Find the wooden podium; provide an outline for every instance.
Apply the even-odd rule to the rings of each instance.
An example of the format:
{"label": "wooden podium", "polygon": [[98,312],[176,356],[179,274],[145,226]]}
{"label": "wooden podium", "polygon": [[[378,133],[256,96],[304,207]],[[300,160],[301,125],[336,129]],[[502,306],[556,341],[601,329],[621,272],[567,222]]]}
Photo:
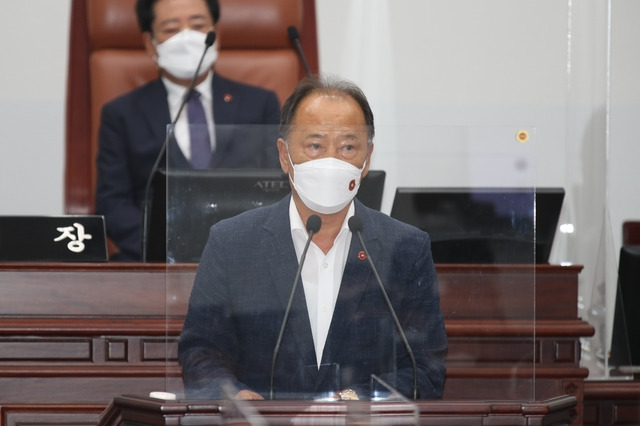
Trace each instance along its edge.
{"label": "wooden podium", "polygon": [[114,398],[100,418],[97,426],[192,425],[223,425],[227,424],[284,425],[306,424],[311,425],[429,425],[467,426],[472,425],[530,426],[541,425],[554,426],[569,425],[575,418],[576,397],[566,395],[539,402],[496,401],[492,402],[462,401],[420,401],[414,405],[398,402],[379,402],[371,403],[355,401],[351,402],[319,403],[296,401],[254,401],[250,403],[243,403],[245,416],[237,414],[244,411],[230,402],[210,401],[167,401],[135,396],[123,396]]}
{"label": "wooden podium", "polygon": [[[29,424],[95,424],[99,415],[114,397],[125,394],[147,395],[152,391],[182,391],[181,371],[177,361],[177,340],[181,330],[197,265],[119,264],[0,263],[0,425]],[[437,265],[442,305],[449,342],[446,382],[442,407],[454,408],[447,401],[476,400],[471,406],[488,410],[495,405],[481,401],[515,401],[512,406],[523,407],[521,401],[552,401],[555,396],[570,395],[576,398],[574,425],[582,424],[585,369],[580,367],[580,337],[593,335],[594,328],[577,317],[577,291],[580,266],[530,265]]]}

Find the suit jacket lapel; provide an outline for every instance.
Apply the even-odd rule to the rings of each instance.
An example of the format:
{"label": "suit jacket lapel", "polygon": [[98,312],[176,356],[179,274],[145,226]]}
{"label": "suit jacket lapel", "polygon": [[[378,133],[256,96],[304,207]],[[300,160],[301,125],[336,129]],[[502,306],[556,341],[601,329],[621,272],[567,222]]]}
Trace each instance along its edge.
{"label": "suit jacket lapel", "polygon": [[[267,233],[262,243],[266,250],[271,279],[275,288],[275,293],[279,300],[284,312],[288,303],[298,265],[296,255],[291,236],[289,216],[288,212],[290,195],[277,204],[265,226]],[[312,335],[302,281],[301,278],[298,283],[289,317],[286,326],[285,333],[293,336],[298,346],[303,365],[309,365],[316,364],[316,359]]]}
{"label": "suit jacket lapel", "polygon": [[[159,79],[153,81],[141,95],[145,98],[143,102],[138,102],[138,106],[141,110],[146,124],[151,130],[154,142],[157,146],[159,152],[166,138],[167,127],[171,122],[170,112],[167,100],[167,91],[161,80]],[[169,163],[171,167],[182,168],[191,168],[190,164],[182,152],[177,143],[175,137],[172,137],[167,147],[167,151],[165,155],[169,157]],[[166,163],[162,162],[159,167],[164,168]]]}
{"label": "suit jacket lapel", "polygon": [[220,76],[214,72],[212,82],[213,115],[214,115],[215,126],[216,148],[210,163],[212,167],[220,167],[224,160],[224,152],[226,152],[228,145],[233,140],[234,126],[243,123],[237,123],[235,118],[237,115],[238,102],[234,102],[234,94],[227,80]]}
{"label": "suit jacket lapel", "polygon": [[157,142],[159,149],[166,138],[166,130],[171,121],[167,97],[166,89],[160,78],[153,81],[141,95],[142,100],[136,104],[140,108],[145,119],[146,125],[150,128],[154,138]]}

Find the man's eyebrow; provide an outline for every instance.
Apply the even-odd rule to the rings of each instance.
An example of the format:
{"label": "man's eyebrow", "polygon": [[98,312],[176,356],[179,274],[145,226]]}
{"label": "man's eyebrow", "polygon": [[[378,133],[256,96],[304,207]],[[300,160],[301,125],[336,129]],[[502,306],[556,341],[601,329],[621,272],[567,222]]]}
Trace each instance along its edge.
{"label": "man's eyebrow", "polygon": [[306,133],[305,138],[314,138],[314,139],[326,137],[326,133],[320,132],[311,132],[307,134]]}
{"label": "man's eyebrow", "polygon": [[158,23],[160,27],[165,26],[170,24],[174,24],[179,22],[179,19],[177,18],[168,18],[170,19],[166,19]]}
{"label": "man's eyebrow", "polygon": [[[175,24],[180,22],[179,18],[169,18],[159,23],[160,28],[161,27],[166,25]],[[207,16],[203,14],[195,14],[188,17],[189,22],[190,21],[197,20],[206,20]]]}

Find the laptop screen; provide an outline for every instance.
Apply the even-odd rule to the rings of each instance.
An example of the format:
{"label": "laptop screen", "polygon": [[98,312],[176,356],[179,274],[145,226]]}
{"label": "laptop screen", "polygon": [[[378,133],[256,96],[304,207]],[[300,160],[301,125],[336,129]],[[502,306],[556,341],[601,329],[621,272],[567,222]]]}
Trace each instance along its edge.
{"label": "laptop screen", "polygon": [[548,263],[564,197],[564,190],[559,188],[475,188],[397,188],[391,212],[392,217],[422,229],[430,234],[434,261],[438,263],[532,263]]}

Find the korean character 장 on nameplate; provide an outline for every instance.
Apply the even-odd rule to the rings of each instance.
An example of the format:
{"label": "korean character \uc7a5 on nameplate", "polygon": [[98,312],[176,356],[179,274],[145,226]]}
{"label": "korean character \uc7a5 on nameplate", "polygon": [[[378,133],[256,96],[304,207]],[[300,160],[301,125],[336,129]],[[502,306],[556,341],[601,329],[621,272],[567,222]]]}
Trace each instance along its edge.
{"label": "korean character \uc7a5 on nameplate", "polygon": [[80,216],[0,216],[0,261],[32,261],[99,262],[108,260],[106,242],[104,218],[96,215]]}

